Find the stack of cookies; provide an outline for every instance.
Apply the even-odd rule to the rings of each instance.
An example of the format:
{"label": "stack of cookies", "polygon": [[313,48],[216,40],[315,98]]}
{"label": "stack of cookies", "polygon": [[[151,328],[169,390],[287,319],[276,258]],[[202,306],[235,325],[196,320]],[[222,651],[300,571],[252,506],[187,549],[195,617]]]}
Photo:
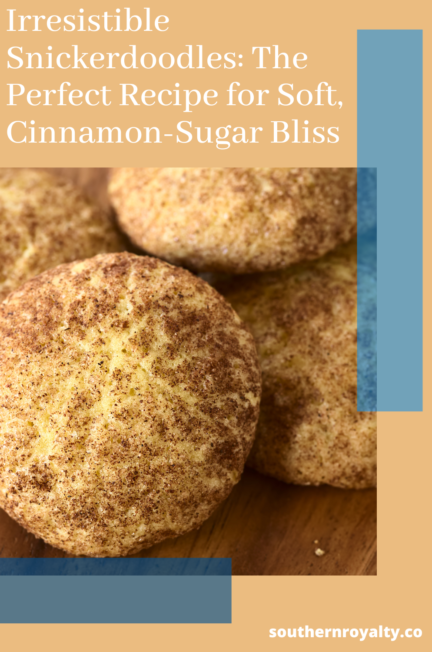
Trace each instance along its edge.
{"label": "stack of cookies", "polygon": [[0,173],[0,325],[0,505],[24,527],[51,544],[77,556],[124,556],[200,526],[240,479],[245,464],[287,482],[361,488],[376,485],[376,421],[373,413],[358,413],[356,407],[356,183],[355,169],[202,169],[164,168],[160,169],[118,169],[112,172],[108,191],[124,238],[110,218],[69,184],[42,172],[9,170]]}

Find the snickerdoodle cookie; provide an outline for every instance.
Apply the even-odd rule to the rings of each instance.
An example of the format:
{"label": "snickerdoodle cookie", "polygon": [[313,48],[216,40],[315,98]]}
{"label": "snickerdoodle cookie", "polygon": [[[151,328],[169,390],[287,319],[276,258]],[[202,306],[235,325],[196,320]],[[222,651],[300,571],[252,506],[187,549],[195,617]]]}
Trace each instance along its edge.
{"label": "snickerdoodle cookie", "polygon": [[356,245],[351,243],[314,262],[297,266],[281,272],[236,278],[219,288],[244,321],[249,325],[256,340],[263,377],[263,392],[257,436],[248,463],[253,468],[284,481],[301,484],[325,484],[350,488],[372,487],[376,485],[376,414],[371,412],[357,412]]}
{"label": "snickerdoodle cookie", "polygon": [[43,171],[23,169],[0,169],[0,301],[11,291],[28,279],[59,264],[93,256],[99,253],[119,251],[124,248],[123,239],[109,218],[92,202],[85,197],[80,190],[68,182]]}
{"label": "snickerdoodle cookie", "polygon": [[125,253],[100,255],[84,261],[62,265],[28,281],[0,304],[0,505],[23,526],[52,545],[79,556],[122,556],[200,526],[238,481],[251,448],[258,417],[261,381],[253,336],[227,302],[204,281],[183,270],[156,259]]}
{"label": "snickerdoodle cookie", "polygon": [[119,225],[139,247],[170,262],[188,267],[197,271],[244,273],[281,269],[298,262],[318,258],[356,234],[356,170],[349,168],[130,168],[120,168],[112,172],[109,189],[111,200],[117,212]]}

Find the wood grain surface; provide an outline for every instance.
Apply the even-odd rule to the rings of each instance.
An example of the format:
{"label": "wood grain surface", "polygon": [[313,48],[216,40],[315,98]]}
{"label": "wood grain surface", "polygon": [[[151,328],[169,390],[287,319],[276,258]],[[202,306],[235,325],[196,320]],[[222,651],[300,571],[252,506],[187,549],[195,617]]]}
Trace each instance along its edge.
{"label": "wood grain surface", "polygon": [[[303,487],[288,485],[246,469],[243,477],[230,496],[201,528],[177,539],[168,540],[142,552],[136,557],[231,557],[234,575],[375,575],[377,571],[376,490],[349,491],[325,487]],[[30,534],[0,510],[0,557],[67,557],[66,553],[53,548]],[[64,175],[76,182],[105,208],[109,207],[106,191],[107,170],[78,168],[55,170],[56,174]],[[319,557],[314,553],[318,547],[326,553]]]}

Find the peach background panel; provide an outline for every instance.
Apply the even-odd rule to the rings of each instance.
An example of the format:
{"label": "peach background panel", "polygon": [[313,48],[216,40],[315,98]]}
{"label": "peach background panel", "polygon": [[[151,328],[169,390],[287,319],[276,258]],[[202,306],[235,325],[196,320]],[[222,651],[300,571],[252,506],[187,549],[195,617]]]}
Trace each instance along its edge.
{"label": "peach background panel", "polygon": [[[424,413],[379,415],[379,550],[378,577],[233,577],[233,625],[2,625],[0,629],[4,649],[67,652],[78,649],[112,651],[122,649],[205,650],[209,652],[224,649],[286,649],[289,639],[268,639],[269,627],[363,627],[423,628],[422,639],[400,639],[391,645],[393,649],[431,650],[430,616],[431,553],[430,476],[432,417],[431,404],[431,339],[426,337],[424,345]],[[223,1],[214,4],[194,2],[158,2],[157,13],[169,14],[173,26],[166,49],[175,50],[175,45],[204,42],[210,51],[246,51],[245,45],[278,43],[289,51],[306,51],[310,59],[310,73],[314,80],[327,78],[343,94],[344,108],[341,112],[340,125],[345,137],[337,147],[286,147],[232,148],[226,152],[194,148],[179,150],[171,144],[160,153],[139,148],[32,146],[13,148],[4,145],[4,127],[18,111],[2,110],[0,165],[80,166],[85,165],[263,165],[330,166],[356,165],[355,85],[356,81],[356,30],[360,28],[401,29],[424,29],[425,81],[431,78],[431,17],[428,3],[414,0],[409,3],[364,0],[361,4],[333,1],[238,3]],[[424,201],[425,284],[424,333],[431,333],[431,257],[427,255],[432,237],[429,217],[432,210],[430,186],[426,181]],[[355,650],[359,645],[359,639],[296,639],[295,649]],[[430,122],[425,121],[424,180],[431,179]],[[61,11],[58,2],[38,2],[38,13]],[[425,86],[424,115],[431,115],[431,89],[429,80]],[[379,639],[367,639],[360,647],[373,650],[386,643]],[[19,2],[21,12],[34,13],[34,2]],[[50,116],[44,114],[46,122],[60,122],[59,112],[54,110]],[[108,2],[91,2],[95,10],[102,6],[108,10],[116,4]],[[256,72],[251,67],[241,80],[257,80]],[[71,1],[67,11],[72,14],[79,5]],[[192,114],[193,121],[201,122],[202,116],[197,112]],[[403,87],[403,76],[400,88],[395,90],[395,102]],[[31,40],[28,34],[25,45],[31,50]],[[225,71],[228,80],[233,79],[232,71]],[[66,112],[61,117],[61,124],[68,120]],[[3,48],[7,48],[9,39],[3,39]],[[116,49],[122,48],[119,38]]]}
{"label": "peach background panel", "polygon": [[[31,70],[2,68],[5,82],[1,87],[0,166],[47,166],[81,166],[84,158],[88,166],[245,166],[356,166],[356,28],[360,26],[353,18],[351,3],[309,3],[301,10],[290,3],[277,2],[247,3],[223,0],[217,3],[168,1],[152,4],[152,15],[165,14],[170,18],[169,31],[148,33],[64,32],[2,32],[4,60],[9,46],[22,46],[24,52],[46,52],[49,44],[53,52],[68,51],[74,43],[84,52],[123,52],[136,43],[138,52],[181,53],[187,44],[203,44],[205,54],[230,52],[241,53],[243,66],[232,69],[180,70],[176,67],[168,70],[157,67],[151,70]],[[7,126],[13,121],[27,121],[28,128],[32,119],[36,126],[120,126],[124,133],[129,126],[159,126],[161,134],[173,133],[174,137],[162,139],[162,144],[20,144],[13,144],[6,137]],[[22,83],[27,89],[58,89],[62,81],[71,82],[71,88],[111,88],[112,105],[108,107],[29,106],[18,97],[18,106],[8,106],[8,83]],[[173,89],[176,82],[181,88],[213,89],[219,92],[219,103],[213,107],[201,105],[186,113],[179,107],[117,106],[121,100],[119,83],[135,83],[139,89]],[[258,144],[236,144],[225,150],[216,149],[215,144],[175,144],[175,126],[182,120],[191,121],[194,127],[244,126],[249,131],[250,126],[263,126]],[[339,126],[340,141],[336,144],[272,144],[272,120],[284,120],[292,126],[291,119],[309,120],[309,126]],[[334,99],[343,101],[343,109],[327,107],[277,106],[277,89],[281,83],[293,83],[295,93],[302,89],[314,90],[320,81],[327,81],[337,92]],[[52,0],[42,0],[37,4],[24,0],[15,6],[18,14],[78,14],[81,7],[85,5],[85,13],[115,13],[115,8],[124,6],[116,0],[71,1],[66,6]],[[306,69],[256,69],[257,55],[252,56],[252,46],[271,46],[276,44],[292,58],[298,51],[309,55]],[[239,81],[242,88],[271,90],[265,106],[227,106],[227,89],[232,81]],[[131,0],[126,5],[141,16],[146,3]],[[9,16],[2,12],[3,24]]]}

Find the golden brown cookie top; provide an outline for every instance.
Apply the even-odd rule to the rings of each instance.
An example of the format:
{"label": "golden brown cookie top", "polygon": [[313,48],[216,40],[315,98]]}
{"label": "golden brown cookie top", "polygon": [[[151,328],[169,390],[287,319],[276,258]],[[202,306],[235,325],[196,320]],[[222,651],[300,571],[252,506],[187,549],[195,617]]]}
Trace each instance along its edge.
{"label": "golden brown cookie top", "polygon": [[259,410],[260,378],[254,341],[249,331],[225,300],[209,285],[188,272],[155,259],[127,254],[107,254],[80,262],[63,265],[34,278],[9,295],[0,307],[0,503],[17,521],[48,542],[71,553],[95,556],[115,556],[128,554],[198,526],[225,497],[239,479],[253,440]]}
{"label": "golden brown cookie top", "polygon": [[15,169],[0,169],[0,301],[11,291],[28,279],[59,264],[87,257],[100,253],[118,251],[124,249],[124,241],[107,215],[92,202],[85,197],[78,188],[66,181],[39,170]]}
{"label": "golden brown cookie top", "polygon": [[303,484],[328,484],[344,487],[366,487],[376,485],[376,417],[375,413],[357,412],[357,337],[356,302],[357,296],[356,247],[355,241],[316,261],[279,272],[235,278],[218,286],[244,321],[249,325],[256,340],[263,378],[263,393],[257,437],[248,463],[258,470],[288,482]]}
{"label": "golden brown cookie top", "polygon": [[356,232],[356,170],[351,168],[120,168],[113,171],[109,188],[111,200],[117,212],[120,226],[138,246],[175,264],[180,264],[199,271],[242,273],[280,269],[301,261],[318,258],[337,246],[350,240]]}

